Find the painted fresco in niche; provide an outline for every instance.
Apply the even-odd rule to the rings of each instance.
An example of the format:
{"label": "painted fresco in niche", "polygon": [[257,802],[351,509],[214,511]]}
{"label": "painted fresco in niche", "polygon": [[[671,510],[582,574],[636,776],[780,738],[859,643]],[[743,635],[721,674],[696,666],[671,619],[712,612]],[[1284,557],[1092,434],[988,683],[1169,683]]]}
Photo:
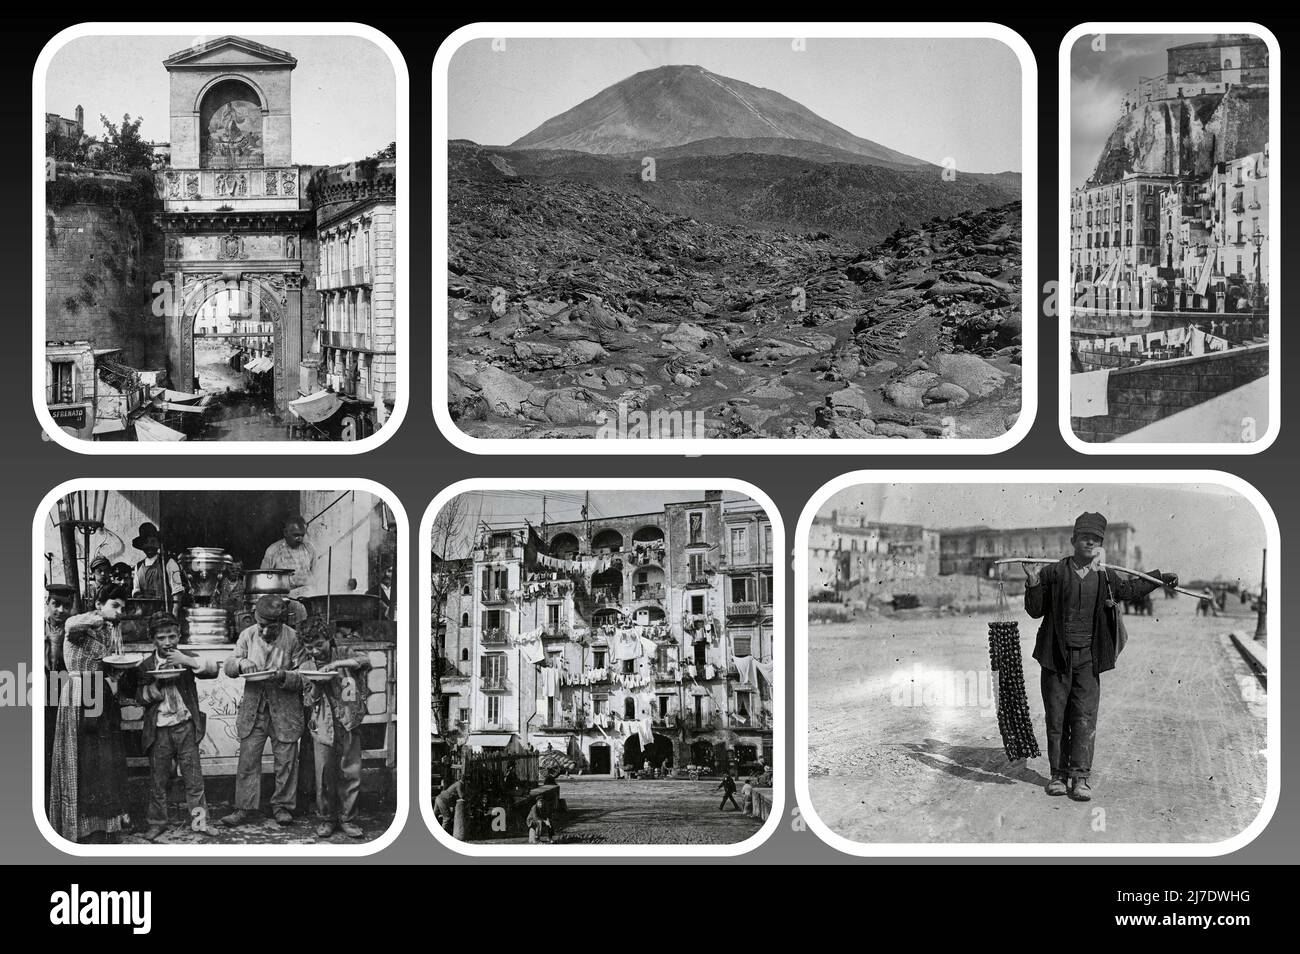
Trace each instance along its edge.
{"label": "painted fresco in niche", "polygon": [[259,167],[263,165],[263,115],[256,96],[246,84],[233,80],[220,83],[213,87],[204,98],[200,118],[200,159],[202,167],[224,169]]}

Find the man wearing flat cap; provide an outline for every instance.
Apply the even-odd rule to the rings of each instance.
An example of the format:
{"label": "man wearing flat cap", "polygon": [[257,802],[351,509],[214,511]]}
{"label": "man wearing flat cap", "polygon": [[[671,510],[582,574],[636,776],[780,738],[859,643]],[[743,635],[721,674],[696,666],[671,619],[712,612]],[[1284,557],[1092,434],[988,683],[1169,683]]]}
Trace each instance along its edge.
{"label": "man wearing flat cap", "polygon": [[[255,819],[260,810],[262,756],[268,739],[271,744],[275,785],[271,803],[274,820],[281,825],[291,825],[297,797],[299,741],[304,731],[303,684],[297,671],[306,655],[295,631],[283,622],[289,607],[285,598],[277,595],[262,595],[254,608],[254,623],[239,633],[233,655],[225,662],[224,671],[228,678],[245,678],[235,728],[240,740],[235,795],[236,811],[220,819],[223,825],[234,828]],[[269,671],[270,677],[259,676]]]}
{"label": "man wearing flat cap", "polygon": [[[1074,552],[1058,562],[1041,567],[1026,564],[1025,610],[1032,618],[1041,619],[1033,655],[1040,665],[1051,779],[1046,786],[1047,795],[1068,795],[1079,802],[1091,800],[1090,781],[1100,696],[1100,674],[1114,668],[1124,637],[1115,607],[1122,602],[1142,598],[1161,585],[1102,567],[1106,519],[1101,513],[1085,512],[1076,519],[1071,540]],[[1158,571],[1150,574],[1170,586],[1177,585],[1177,575]]]}

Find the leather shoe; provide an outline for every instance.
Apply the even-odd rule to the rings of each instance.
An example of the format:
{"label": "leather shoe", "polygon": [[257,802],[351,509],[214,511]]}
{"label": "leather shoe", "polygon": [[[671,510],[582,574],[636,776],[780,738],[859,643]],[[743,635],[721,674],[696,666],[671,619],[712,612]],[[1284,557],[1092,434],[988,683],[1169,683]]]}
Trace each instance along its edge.
{"label": "leather shoe", "polygon": [[239,809],[221,818],[220,822],[223,826],[230,827],[238,827],[244,825],[250,820],[251,815],[250,811]]}
{"label": "leather shoe", "polygon": [[1070,795],[1071,798],[1078,801],[1090,801],[1092,797],[1091,789],[1087,778],[1083,777],[1077,777],[1074,782]]}
{"label": "leather shoe", "polygon": [[1053,777],[1045,787],[1046,794],[1050,796],[1062,796],[1067,794],[1067,785],[1065,779],[1060,777]]}
{"label": "leather shoe", "polygon": [[363,838],[365,834],[363,829],[354,823],[350,822],[343,822],[340,826],[341,830],[348,838],[357,839]]}
{"label": "leather shoe", "polygon": [[282,826],[287,826],[292,824],[294,819],[292,813],[288,810],[284,808],[277,808],[274,813],[274,819],[276,823]]}
{"label": "leather shoe", "polygon": [[326,821],[318,824],[315,831],[317,837],[322,838],[329,838],[335,831],[335,823],[330,821]]}

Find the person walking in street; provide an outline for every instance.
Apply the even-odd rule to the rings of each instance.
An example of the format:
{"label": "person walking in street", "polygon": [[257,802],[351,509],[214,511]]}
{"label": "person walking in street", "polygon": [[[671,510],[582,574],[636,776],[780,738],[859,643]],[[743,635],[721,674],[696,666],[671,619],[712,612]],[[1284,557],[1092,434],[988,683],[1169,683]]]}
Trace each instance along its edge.
{"label": "person walking in street", "polygon": [[729,800],[737,812],[743,811],[736,801],[734,795],[736,788],[735,781],[729,770],[723,777],[719,785],[714,791],[722,790],[724,794],[719,806],[720,811],[725,810]]}
{"label": "person walking in street", "polygon": [[[1051,777],[1044,789],[1049,796],[1068,795],[1079,802],[1091,800],[1091,777],[1100,695],[1100,673],[1113,669],[1125,639],[1121,615],[1115,609],[1121,601],[1141,599],[1162,584],[1123,575],[1109,568],[1101,569],[1107,519],[1099,513],[1085,512],[1076,519],[1071,541],[1074,553],[1048,566],[1025,564],[1026,582],[1024,605],[1029,617],[1041,620],[1033,655],[1041,667],[1040,683],[1044,706]],[[1161,579],[1166,586],[1176,586],[1178,575],[1156,571],[1148,575]]]}

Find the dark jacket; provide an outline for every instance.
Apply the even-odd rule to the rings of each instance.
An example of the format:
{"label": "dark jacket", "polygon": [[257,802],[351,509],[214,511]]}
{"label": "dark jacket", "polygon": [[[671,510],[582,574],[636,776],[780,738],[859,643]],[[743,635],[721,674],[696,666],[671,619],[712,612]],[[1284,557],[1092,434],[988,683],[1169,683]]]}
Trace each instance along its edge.
{"label": "dark jacket", "polygon": [[[299,740],[303,734],[305,722],[302,700],[302,678],[296,673],[304,657],[304,651],[293,629],[283,625],[273,647],[280,651],[285,681],[281,686],[269,681],[245,681],[236,719],[236,733],[241,740],[248,737],[255,727],[259,710],[264,699],[268,701],[274,739],[283,743],[291,743]],[[238,660],[248,658],[250,641],[259,640],[258,627],[254,624],[245,629],[238,637],[234,654],[227,661],[225,668],[226,675],[231,678],[239,677]]]}
{"label": "dark jacket", "polygon": [[[1037,586],[1026,586],[1024,598],[1025,610],[1031,618],[1042,619],[1037,635],[1033,658],[1045,669],[1054,672],[1069,669],[1065,635],[1065,617],[1070,575],[1074,573],[1071,557],[1067,557],[1057,563],[1043,566]],[[1160,585],[1135,577],[1123,576],[1115,571],[1108,569],[1100,576],[1093,616],[1092,656],[1095,673],[1100,673],[1114,668],[1119,651],[1107,608],[1115,603],[1140,598],[1157,589]],[[1161,577],[1160,571],[1154,571],[1148,575]]]}
{"label": "dark jacket", "polygon": [[[147,656],[137,669],[141,682],[137,695],[144,706],[144,714],[142,718],[142,748],[147,754],[155,741],[159,708],[163,697],[163,690],[169,685],[174,686],[178,691],[195,724],[196,739],[201,743],[206,731],[206,716],[202,711],[199,703],[196,678],[212,679],[217,677],[219,668],[212,666],[196,674],[194,670],[186,669],[177,677],[166,682],[157,680],[148,675],[148,671],[162,668],[164,664],[155,651]],[[193,657],[197,655],[182,649],[183,654]]]}

